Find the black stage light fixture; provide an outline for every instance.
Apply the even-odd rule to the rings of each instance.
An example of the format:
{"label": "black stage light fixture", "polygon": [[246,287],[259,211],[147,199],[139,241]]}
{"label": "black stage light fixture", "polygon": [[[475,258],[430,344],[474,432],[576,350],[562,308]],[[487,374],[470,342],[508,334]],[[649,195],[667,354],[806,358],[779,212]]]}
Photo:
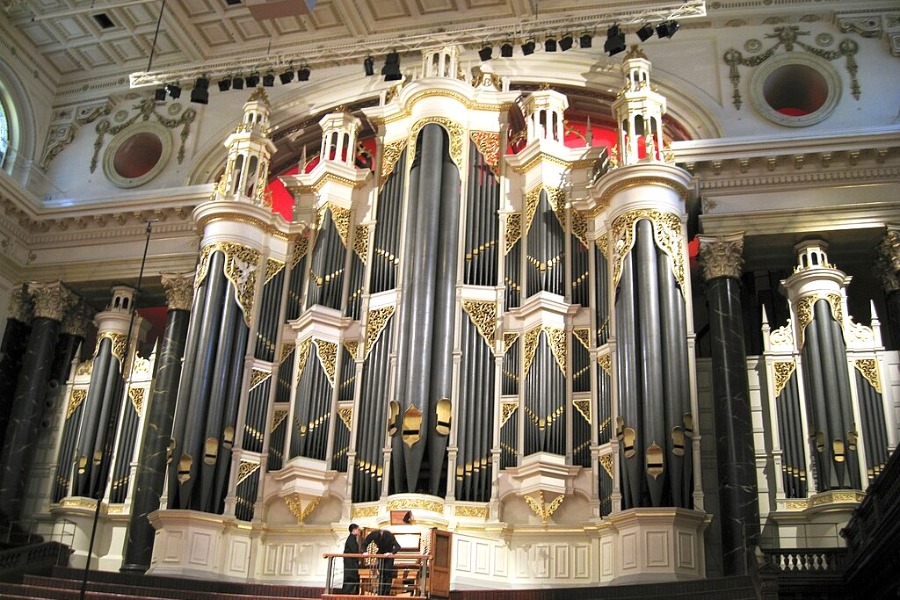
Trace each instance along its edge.
{"label": "black stage light fixture", "polygon": [[402,79],[402,75],[400,70],[399,55],[397,52],[390,52],[385,59],[385,63],[381,71],[385,81],[398,81]]}
{"label": "black stage light fixture", "polygon": [[533,39],[529,39],[528,41],[524,42],[521,46],[522,51],[523,55],[527,56],[533,54],[535,50],[535,43]]}
{"label": "black stage light fixture", "polygon": [[581,48],[592,48],[592,35],[588,33],[585,33],[580,36],[579,44]]}
{"label": "black stage light fixture", "polygon": [[489,45],[484,45],[478,52],[481,61],[488,61],[492,59],[492,54],[493,48]]}
{"label": "black stage light fixture", "polygon": [[641,28],[637,30],[636,34],[642,43],[647,40],[652,36],[654,32],[653,27],[649,24],[644,24]]}
{"label": "black stage light fixture", "polygon": [[232,82],[231,78],[227,77],[218,81],[218,88],[220,92],[224,92],[229,90],[231,88]]}
{"label": "black stage light fixture", "polygon": [[508,58],[513,56],[513,44],[510,42],[504,42],[501,46],[500,50],[501,54],[501,57]]}
{"label": "black stage light fixture", "polygon": [[611,56],[623,52],[626,48],[625,35],[618,25],[614,25],[608,28],[607,37],[604,46],[604,51],[608,53]]}
{"label": "black stage light fixture", "polygon": [[243,77],[239,76],[235,76],[232,80],[233,89],[238,90],[243,90],[245,81]]}
{"label": "black stage light fixture", "polygon": [[309,66],[303,65],[298,71],[298,81],[308,81],[311,74],[311,70]]}
{"label": "black stage light fixture", "polygon": [[363,64],[364,68],[364,72],[366,76],[374,76],[374,59],[372,56],[368,56],[364,59]]}
{"label": "black stage light fixture", "polygon": [[286,85],[293,81],[294,77],[294,72],[292,68],[291,68],[279,74],[279,78],[282,85]]}
{"label": "black stage light fixture", "polygon": [[570,34],[565,34],[559,41],[559,47],[562,51],[566,51],[572,48],[573,44],[573,36]]}
{"label": "black stage light fixture", "polygon": [[268,87],[274,87],[275,75],[270,71],[265,74],[262,79],[263,86]]}
{"label": "black stage light fixture", "polygon": [[205,77],[200,77],[196,79],[193,89],[191,91],[190,101],[193,103],[204,104],[208,104],[209,98],[209,93],[208,89],[209,83],[209,79]]}
{"label": "black stage light fixture", "polygon": [[166,99],[166,94],[167,92],[166,87],[160,87],[155,90],[154,95],[154,100],[157,102],[164,102]]}
{"label": "black stage light fixture", "polygon": [[545,52],[556,52],[557,48],[557,42],[555,38],[549,37],[545,39],[544,46]]}
{"label": "black stage light fixture", "polygon": [[676,32],[680,26],[678,22],[674,20],[668,20],[670,21],[665,21],[657,25],[656,30],[657,34],[660,39],[665,38],[671,38]]}
{"label": "black stage light fixture", "polygon": [[177,84],[167,84],[166,89],[172,99],[177,99],[181,96],[181,87]]}
{"label": "black stage light fixture", "polygon": [[254,88],[258,86],[260,81],[260,77],[258,73],[254,73],[246,76],[246,84],[248,88]]}

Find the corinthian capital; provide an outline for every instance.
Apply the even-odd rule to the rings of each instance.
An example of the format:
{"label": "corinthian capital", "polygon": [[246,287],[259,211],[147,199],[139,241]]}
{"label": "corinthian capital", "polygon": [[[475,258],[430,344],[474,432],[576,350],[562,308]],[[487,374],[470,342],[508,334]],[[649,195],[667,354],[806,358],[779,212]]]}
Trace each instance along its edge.
{"label": "corinthian capital", "polygon": [[33,306],[25,285],[20,285],[12,290],[7,318],[16,320],[25,323],[29,323],[32,317],[33,310]]}
{"label": "corinthian capital", "polygon": [[185,273],[161,273],[161,281],[165,289],[166,297],[169,310],[191,310],[194,287],[195,272],[187,272]]}
{"label": "corinthian capital", "polygon": [[900,289],[900,233],[891,225],[876,249],[876,258],[873,271],[880,281],[885,291],[892,292]]}
{"label": "corinthian capital", "polygon": [[34,317],[43,317],[61,322],[71,306],[77,302],[77,297],[59,281],[50,283],[28,283],[28,292],[34,304]]}
{"label": "corinthian capital", "polygon": [[89,327],[92,325],[95,311],[82,300],[80,299],[65,313],[61,326],[61,331],[74,337],[86,338]]}
{"label": "corinthian capital", "polygon": [[697,236],[700,243],[699,256],[704,276],[706,281],[719,277],[729,277],[739,279],[742,273],[743,259],[743,231],[735,234],[723,236]]}

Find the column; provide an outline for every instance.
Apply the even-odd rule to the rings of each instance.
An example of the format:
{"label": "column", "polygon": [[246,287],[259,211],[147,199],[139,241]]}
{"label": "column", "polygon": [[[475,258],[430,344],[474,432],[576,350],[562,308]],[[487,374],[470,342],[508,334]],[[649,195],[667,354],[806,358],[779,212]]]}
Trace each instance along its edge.
{"label": "column", "polygon": [[900,349],[900,233],[893,226],[889,226],[888,230],[877,248],[877,257],[875,265],[875,274],[881,281],[884,291],[887,308],[887,316],[890,332],[890,349]]}
{"label": "column", "polygon": [[2,447],[12,408],[12,400],[19,374],[21,369],[29,334],[33,308],[24,284],[13,290],[10,302],[9,314],[0,349],[2,356],[0,360],[0,449]]}
{"label": "column", "polygon": [[723,567],[725,576],[746,575],[750,561],[755,560],[753,548],[759,543],[759,513],[753,437],[740,292],[740,278],[743,261],[743,233],[733,235],[718,237],[699,236],[701,265],[706,282],[709,306],[713,401],[715,417],[720,499],[720,521],[723,544]]}
{"label": "column", "polygon": [[192,300],[194,276],[193,272],[180,274],[163,274],[161,280],[165,288],[168,307],[166,328],[158,348],[152,388],[144,422],[143,442],[138,461],[132,508],[121,571],[126,572],[143,573],[150,567],[155,531],[147,518],[148,514],[160,508],[160,498],[163,492],[167,462],[167,450],[171,437],[175,406]]}
{"label": "column", "polygon": [[34,318],[18,382],[14,393],[10,421],[0,456],[0,520],[13,523],[19,519],[26,478],[33,457],[38,430],[61,322],[68,309],[74,304],[75,296],[59,282],[28,285],[28,292],[34,304]]}

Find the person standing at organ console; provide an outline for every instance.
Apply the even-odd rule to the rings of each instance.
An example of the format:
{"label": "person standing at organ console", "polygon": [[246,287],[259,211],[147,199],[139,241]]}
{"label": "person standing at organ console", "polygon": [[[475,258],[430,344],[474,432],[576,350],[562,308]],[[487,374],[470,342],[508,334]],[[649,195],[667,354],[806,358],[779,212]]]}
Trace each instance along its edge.
{"label": "person standing at organ console", "polygon": [[395,573],[393,555],[401,549],[401,547],[396,538],[391,532],[385,529],[376,529],[368,534],[365,539],[363,545],[363,550],[368,549],[369,545],[373,543],[377,546],[377,554],[385,556],[381,560],[379,595],[390,595],[391,583]]}
{"label": "person standing at organ console", "polygon": [[[359,594],[359,569],[360,561],[358,557],[343,557],[343,584],[341,592],[343,594],[354,595]],[[344,554],[360,554],[359,538],[360,530],[358,525],[354,523],[349,526],[349,534],[345,542],[343,550]]]}

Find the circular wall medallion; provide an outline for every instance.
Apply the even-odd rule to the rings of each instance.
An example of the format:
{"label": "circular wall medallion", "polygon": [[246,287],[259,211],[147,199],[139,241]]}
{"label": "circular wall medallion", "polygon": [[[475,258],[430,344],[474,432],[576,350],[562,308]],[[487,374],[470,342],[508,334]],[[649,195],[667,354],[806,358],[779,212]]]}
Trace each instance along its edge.
{"label": "circular wall medallion", "polygon": [[107,148],[104,157],[104,171],[108,179],[118,187],[137,187],[149,181],[159,173],[168,161],[172,147],[171,136],[168,130],[156,123],[144,122],[129,127],[114,137]]}
{"label": "circular wall medallion", "polygon": [[768,120],[784,126],[803,127],[818,123],[828,117],[837,105],[841,94],[841,78],[830,62],[811,54],[792,52],[780,55],[765,62],[756,69],[749,81],[751,104]]}

